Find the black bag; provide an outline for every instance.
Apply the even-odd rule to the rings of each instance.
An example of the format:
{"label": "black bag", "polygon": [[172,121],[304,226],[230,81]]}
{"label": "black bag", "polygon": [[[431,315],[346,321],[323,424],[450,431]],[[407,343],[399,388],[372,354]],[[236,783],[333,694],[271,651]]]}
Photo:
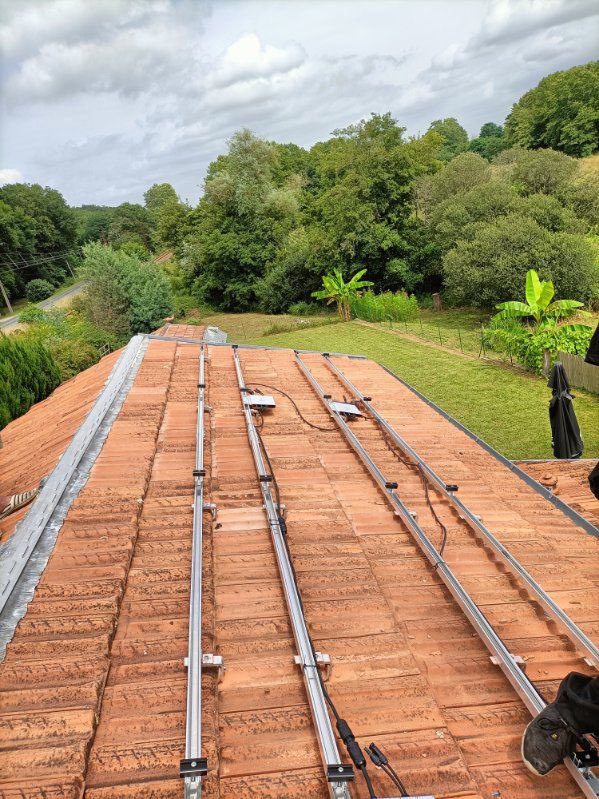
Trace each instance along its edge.
{"label": "black bag", "polygon": [[592,337],[590,343],[588,350],[585,357],[585,362],[594,365],[599,365],[599,324],[598,324]]}

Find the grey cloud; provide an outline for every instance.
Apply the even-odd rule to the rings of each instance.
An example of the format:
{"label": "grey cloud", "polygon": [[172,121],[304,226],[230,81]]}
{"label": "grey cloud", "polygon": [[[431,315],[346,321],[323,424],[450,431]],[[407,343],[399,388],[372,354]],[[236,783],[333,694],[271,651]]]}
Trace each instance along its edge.
{"label": "grey cloud", "polygon": [[484,23],[479,34],[472,38],[467,49],[473,51],[485,47],[493,47],[504,43],[510,45],[539,31],[574,21],[580,21],[598,14],[597,0],[495,0],[491,7],[491,11]]}

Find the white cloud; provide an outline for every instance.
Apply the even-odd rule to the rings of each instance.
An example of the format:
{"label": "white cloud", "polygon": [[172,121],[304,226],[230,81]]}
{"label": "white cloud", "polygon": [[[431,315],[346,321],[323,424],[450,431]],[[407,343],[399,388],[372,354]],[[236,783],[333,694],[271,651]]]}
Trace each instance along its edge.
{"label": "white cloud", "polygon": [[24,182],[24,178],[22,174],[17,170],[13,169],[0,169],[0,185],[19,183]]}
{"label": "white cloud", "polygon": [[400,2],[304,0],[275,3],[270,0],[111,0],[1,0],[7,7],[0,29],[6,57],[4,99],[13,105],[0,132],[3,162],[17,164],[32,179],[58,188],[73,202],[138,200],[152,182],[172,181],[181,195],[197,199],[208,162],[221,153],[233,131],[245,126],[270,139],[293,141],[306,146],[373,112],[391,111],[411,133],[423,132],[434,118],[456,116],[473,135],[488,120],[502,122],[514,101],[547,73],[595,58],[599,16],[594,0],[404,0]]}
{"label": "white cloud", "polygon": [[268,78],[279,74],[284,74],[306,62],[307,55],[302,46],[295,42],[290,43],[287,47],[280,48],[267,44],[263,45],[256,33],[248,33],[241,37],[227,48],[217,60],[211,72],[211,84],[217,88],[223,88],[235,83],[239,83],[258,78]]}

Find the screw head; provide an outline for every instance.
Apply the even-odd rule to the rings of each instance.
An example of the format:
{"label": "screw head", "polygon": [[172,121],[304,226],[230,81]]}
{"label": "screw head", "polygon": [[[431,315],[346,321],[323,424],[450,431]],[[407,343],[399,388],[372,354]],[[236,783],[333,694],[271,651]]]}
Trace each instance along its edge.
{"label": "screw head", "polygon": [[196,767],[197,764],[196,761],[192,761],[191,763],[191,767]]}

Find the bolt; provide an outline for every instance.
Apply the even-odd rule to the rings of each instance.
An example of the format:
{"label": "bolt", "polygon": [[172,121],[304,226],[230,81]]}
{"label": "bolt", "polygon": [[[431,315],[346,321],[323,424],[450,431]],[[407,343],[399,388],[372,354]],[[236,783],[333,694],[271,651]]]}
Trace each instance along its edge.
{"label": "bolt", "polygon": [[343,771],[343,767],[341,766],[338,767],[338,772],[342,773]]}
{"label": "bolt", "polygon": [[196,767],[197,764],[196,761],[192,761],[191,763],[191,767]]}

